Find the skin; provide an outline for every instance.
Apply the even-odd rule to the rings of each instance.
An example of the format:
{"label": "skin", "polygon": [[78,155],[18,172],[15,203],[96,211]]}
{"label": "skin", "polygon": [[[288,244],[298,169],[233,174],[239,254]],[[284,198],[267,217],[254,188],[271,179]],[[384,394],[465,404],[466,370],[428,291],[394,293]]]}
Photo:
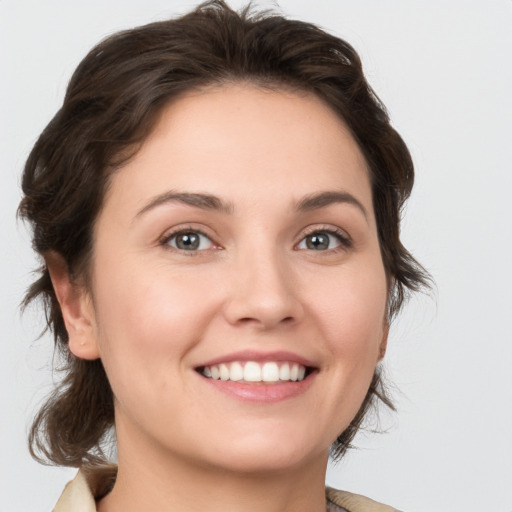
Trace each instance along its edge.
{"label": "skin", "polygon": [[[324,482],[329,446],[355,415],[364,398],[376,366],[384,354],[388,330],[386,318],[387,283],[379,247],[368,172],[364,157],[343,122],[320,100],[311,94],[263,89],[240,83],[186,95],[166,106],[157,125],[135,157],[113,176],[103,208],[96,222],[90,291],[71,283],[62,265],[49,261],[51,274],[63,312],[73,354],[86,360],[101,357],[114,393],[120,469],[114,490],[98,504],[100,512],[155,510],[164,511],[219,510],[319,512],[325,510]],[[291,352],[314,362],[314,375],[306,389],[295,396],[275,402],[249,401],[223,393],[196,371],[198,364],[242,350]],[[154,201],[168,191],[215,195],[230,207],[225,210],[198,207],[178,201]],[[308,196],[326,191],[347,194],[355,200],[333,202],[301,212],[296,206]],[[200,251],[179,250],[170,234],[175,229],[202,230]],[[331,234],[327,249],[308,249],[312,234],[336,229],[350,244]]]}

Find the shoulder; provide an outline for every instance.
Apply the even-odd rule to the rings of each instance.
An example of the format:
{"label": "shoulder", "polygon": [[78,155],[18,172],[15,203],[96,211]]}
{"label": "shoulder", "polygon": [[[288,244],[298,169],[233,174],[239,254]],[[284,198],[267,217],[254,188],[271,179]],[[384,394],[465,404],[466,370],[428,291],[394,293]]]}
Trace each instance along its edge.
{"label": "shoulder", "polygon": [[[342,511],[346,510],[348,512],[399,512],[397,509],[380,503],[360,495],[338,490],[328,487],[326,489],[326,495],[328,502],[341,508]],[[335,508],[332,512],[337,512]]]}

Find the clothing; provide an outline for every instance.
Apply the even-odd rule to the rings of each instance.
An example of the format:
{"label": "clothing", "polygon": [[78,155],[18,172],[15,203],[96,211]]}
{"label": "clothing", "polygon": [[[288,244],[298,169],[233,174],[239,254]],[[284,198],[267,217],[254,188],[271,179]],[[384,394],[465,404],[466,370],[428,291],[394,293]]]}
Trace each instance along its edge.
{"label": "clothing", "polygon": [[[116,465],[107,465],[86,471],[79,471],[74,480],[67,484],[64,491],[52,512],[96,512],[95,498],[98,499],[106,495],[113,488],[117,471]],[[326,512],[398,512],[396,509],[376,502],[365,497],[343,491],[340,491],[327,487],[326,492],[327,505]]]}

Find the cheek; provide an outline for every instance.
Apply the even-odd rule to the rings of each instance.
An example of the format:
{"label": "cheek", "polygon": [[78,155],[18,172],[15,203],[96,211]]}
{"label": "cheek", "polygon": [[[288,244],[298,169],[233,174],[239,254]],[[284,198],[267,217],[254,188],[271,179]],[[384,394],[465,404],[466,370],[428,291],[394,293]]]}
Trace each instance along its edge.
{"label": "cheek", "polygon": [[331,341],[333,348],[347,348],[347,350],[359,350],[364,351],[366,347],[370,347],[382,339],[386,316],[387,286],[383,265],[363,266],[340,272],[340,276],[331,276],[325,282],[323,287],[317,278],[316,290],[309,304],[315,308],[315,315],[325,330],[326,338]]}
{"label": "cheek", "polygon": [[338,279],[331,279],[329,287],[327,281],[322,294],[318,287],[314,298],[308,302],[315,308],[312,314],[321,330],[323,339],[326,340],[327,360],[330,361],[328,371],[335,384],[332,398],[337,404],[332,411],[352,411],[348,414],[355,414],[364,398],[378,362],[382,345],[386,343],[387,331],[386,317],[387,285],[383,265],[365,265],[365,268],[355,268],[343,273]]}
{"label": "cheek", "polygon": [[[386,337],[385,318],[387,289],[385,277],[378,273],[369,278],[362,279],[358,276],[344,276],[344,285],[331,290],[330,293],[319,294],[316,301],[315,318],[319,319],[317,323],[322,331],[322,336],[326,342],[325,348],[327,352],[325,360],[329,361],[324,373],[325,384],[317,397],[318,403],[323,403],[326,419],[327,432],[326,437],[331,442],[350,424],[363,403],[379,360],[380,348]],[[323,411],[317,410],[317,417]]]}
{"label": "cheek", "polygon": [[195,344],[200,340],[201,333],[213,314],[212,300],[210,298],[208,281],[203,279],[190,280],[184,273],[172,272],[163,266],[155,266],[149,270],[141,271],[143,267],[117,261],[115,265],[103,265],[96,275],[95,299],[98,324],[98,339],[101,355],[111,379],[115,379],[117,375],[150,375],[157,368],[172,365],[175,369],[180,365],[181,357]]}
{"label": "cheek", "polygon": [[[98,341],[102,360],[119,409],[133,420],[143,423],[145,417],[153,417],[156,410],[170,410],[170,403],[179,403],[178,397],[185,391],[181,387],[187,353],[201,340],[201,322],[208,320],[207,305],[201,304],[200,297],[208,296],[198,283],[193,284],[184,277],[166,275],[157,269],[147,273],[138,272],[132,268],[119,264],[98,274],[96,293],[98,328]],[[162,414],[161,420],[171,429],[172,418]]]}

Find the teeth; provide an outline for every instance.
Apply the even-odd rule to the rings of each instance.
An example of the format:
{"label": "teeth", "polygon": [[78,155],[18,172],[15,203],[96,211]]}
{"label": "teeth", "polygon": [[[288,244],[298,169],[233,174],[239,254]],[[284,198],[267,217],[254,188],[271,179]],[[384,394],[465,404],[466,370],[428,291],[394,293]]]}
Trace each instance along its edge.
{"label": "teeth", "polygon": [[236,381],[243,380],[244,376],[244,370],[241,364],[237,362],[235,362],[231,364],[230,371],[230,380],[232,381]]}
{"label": "teeth", "polygon": [[225,363],[204,367],[201,373],[206,377],[214,380],[231,381],[260,382],[299,381],[304,380],[307,368],[297,363],[282,362],[271,362],[259,363],[252,361],[244,362],[237,362]]}
{"label": "teeth", "polygon": [[248,382],[259,382],[262,380],[261,373],[261,369],[258,363],[254,362],[246,362],[244,369],[244,380]]}
{"label": "teeth", "polygon": [[228,368],[225,364],[221,364],[219,367],[220,377],[221,380],[225,381],[229,380],[230,376],[230,371]]}
{"label": "teeth", "polygon": [[280,371],[280,380],[290,380],[290,368],[288,363],[285,363],[281,366]]}
{"label": "teeth", "polygon": [[276,362],[268,362],[263,365],[262,372],[262,380],[265,382],[277,382],[279,379],[279,368]]}

